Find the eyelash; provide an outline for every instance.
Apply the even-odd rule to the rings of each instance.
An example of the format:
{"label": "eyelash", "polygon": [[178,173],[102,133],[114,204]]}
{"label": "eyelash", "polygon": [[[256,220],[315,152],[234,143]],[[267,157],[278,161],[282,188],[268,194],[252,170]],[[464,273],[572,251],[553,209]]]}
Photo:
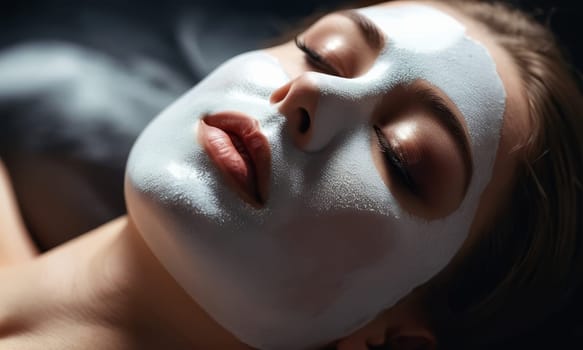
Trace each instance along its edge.
{"label": "eyelash", "polygon": [[333,65],[329,62],[317,52],[306,44],[303,40],[296,36],[294,39],[295,46],[304,53],[309,63],[316,68],[324,72],[339,76],[341,74],[335,69]]}
{"label": "eyelash", "polygon": [[377,137],[378,143],[386,164],[390,169],[394,169],[400,182],[409,190],[414,194],[418,194],[418,188],[414,180],[409,171],[406,159],[404,159],[402,152],[395,151],[394,147],[390,146],[388,141],[379,127],[374,124],[373,128]]}

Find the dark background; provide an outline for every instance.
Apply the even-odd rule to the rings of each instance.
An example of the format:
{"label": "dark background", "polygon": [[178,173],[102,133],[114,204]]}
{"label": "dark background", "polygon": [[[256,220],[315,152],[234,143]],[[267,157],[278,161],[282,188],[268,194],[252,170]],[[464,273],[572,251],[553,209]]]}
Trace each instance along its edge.
{"label": "dark background", "polygon": [[[62,27],[74,21],[76,14],[95,10],[118,14],[130,20],[145,24],[154,30],[167,30],[173,18],[184,9],[197,5],[232,12],[253,13],[258,11],[276,14],[292,21],[319,10],[328,10],[341,5],[354,3],[357,1],[328,0],[314,1],[304,1],[300,0],[290,1],[250,0],[245,1],[231,0],[174,0],[158,1],[146,0],[142,1],[134,0],[29,0],[3,0],[0,5],[0,21],[4,39],[10,38],[15,39],[22,38],[25,33],[43,34],[47,36],[56,30],[51,26]],[[579,0],[501,0],[515,5],[532,14],[540,21],[549,25],[557,35],[577,66],[581,69],[583,60],[583,49],[579,39],[583,32],[581,13],[583,6]],[[75,35],[61,32],[61,36],[70,37]]]}
{"label": "dark background", "polygon": [[582,19],[583,2],[576,0],[509,0],[509,2],[530,13],[542,23],[546,24],[554,31],[562,45],[579,71],[583,70],[583,45],[581,39],[583,32],[583,17]]}

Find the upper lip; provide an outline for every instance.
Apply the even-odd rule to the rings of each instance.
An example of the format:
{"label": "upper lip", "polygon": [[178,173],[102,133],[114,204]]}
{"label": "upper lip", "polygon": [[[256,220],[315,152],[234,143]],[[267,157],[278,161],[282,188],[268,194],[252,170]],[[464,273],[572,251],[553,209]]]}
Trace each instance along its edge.
{"label": "upper lip", "polygon": [[269,181],[271,170],[271,153],[269,143],[266,137],[261,133],[258,121],[253,118],[238,112],[227,111],[205,116],[201,121],[199,132],[199,138],[209,156],[241,196],[248,202],[257,207],[263,206],[268,197]]}

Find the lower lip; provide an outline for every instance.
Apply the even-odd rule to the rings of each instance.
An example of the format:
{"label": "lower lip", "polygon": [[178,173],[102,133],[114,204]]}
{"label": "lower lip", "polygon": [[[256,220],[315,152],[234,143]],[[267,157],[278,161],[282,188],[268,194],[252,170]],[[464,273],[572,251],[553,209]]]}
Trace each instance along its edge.
{"label": "lower lip", "polygon": [[270,153],[269,144],[266,138],[260,131],[257,121],[247,116],[233,112],[209,115],[201,120],[199,126],[199,140],[202,144],[207,154],[225,177],[227,181],[245,201],[256,207],[262,207],[267,198],[270,170]]}

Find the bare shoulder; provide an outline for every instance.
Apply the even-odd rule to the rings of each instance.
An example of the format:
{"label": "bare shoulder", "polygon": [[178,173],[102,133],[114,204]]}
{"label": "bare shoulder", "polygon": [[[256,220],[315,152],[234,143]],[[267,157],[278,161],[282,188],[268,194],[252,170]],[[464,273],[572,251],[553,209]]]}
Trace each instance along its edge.
{"label": "bare shoulder", "polygon": [[95,324],[89,325],[80,324],[73,322],[58,322],[48,327],[11,335],[4,337],[0,332],[0,350],[81,350],[158,350],[162,349],[185,350],[193,349],[180,341],[170,344],[164,343],[161,338],[157,338],[155,334],[132,333],[122,329],[110,328]]}
{"label": "bare shoulder", "polygon": [[123,218],[97,229],[24,263],[8,265],[0,268],[0,350],[40,350],[99,349],[124,350],[139,349],[131,339],[132,335],[127,329],[103,322],[96,313],[103,301],[93,298],[88,291],[89,286],[85,281],[81,268],[85,265],[92,249],[109,241],[116,227],[123,225]]}
{"label": "bare shoulder", "polygon": [[12,350],[16,349],[25,350],[76,350],[80,349],[89,350],[128,350],[141,349],[138,345],[133,342],[124,334],[115,330],[109,329],[95,325],[82,325],[64,322],[60,322],[46,328],[38,329],[5,337],[0,336],[0,350]]}

